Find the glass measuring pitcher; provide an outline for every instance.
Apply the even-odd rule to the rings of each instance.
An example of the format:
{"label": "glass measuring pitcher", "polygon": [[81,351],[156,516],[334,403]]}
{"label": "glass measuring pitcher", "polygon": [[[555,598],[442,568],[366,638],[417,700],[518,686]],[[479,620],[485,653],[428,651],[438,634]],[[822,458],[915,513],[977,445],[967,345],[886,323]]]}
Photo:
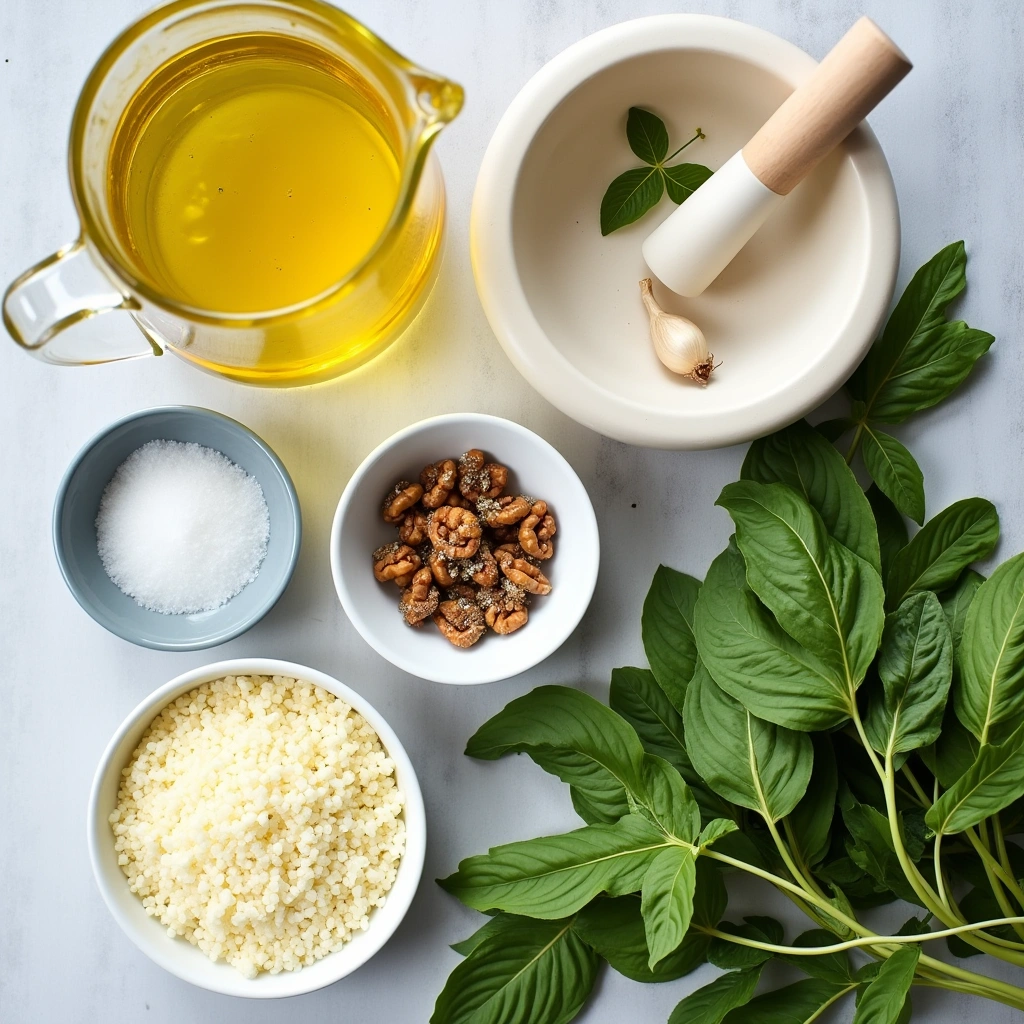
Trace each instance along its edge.
{"label": "glass measuring pitcher", "polygon": [[[386,348],[417,313],[437,272],[444,224],[444,186],[431,140],[462,108],[462,87],[411,64],[353,18],[319,0],[177,0],[144,16],[114,41],[91,72],[74,111],[69,152],[71,186],[81,225],[80,238],[37,264],[12,283],[3,298],[3,322],[18,345],[47,362],[68,365],[91,364],[171,351],[203,369],[248,384],[285,386],[316,383],[349,371]],[[263,192],[233,186],[233,168],[260,175]],[[244,255],[227,261],[212,247],[218,240]],[[219,83],[216,105],[202,94],[210,83]]]}

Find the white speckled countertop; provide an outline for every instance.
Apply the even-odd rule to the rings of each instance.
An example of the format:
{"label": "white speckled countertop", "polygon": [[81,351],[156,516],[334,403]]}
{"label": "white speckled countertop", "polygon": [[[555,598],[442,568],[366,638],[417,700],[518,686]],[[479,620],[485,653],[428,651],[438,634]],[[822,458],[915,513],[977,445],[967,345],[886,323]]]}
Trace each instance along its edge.
{"label": "white speckled countertop", "polygon": [[[997,336],[995,349],[956,398],[898,430],[924,469],[930,509],[976,493],[994,499],[1002,516],[1001,558],[1024,548],[1022,326],[1024,319],[1024,7],[1015,0],[692,0],[682,7],[663,0],[353,0],[346,6],[400,50],[467,86],[465,111],[438,141],[450,199],[449,235],[442,275],[424,311],[406,337],[366,369],[314,390],[255,391],[205,376],[173,358],[67,371],[37,363],[0,339],[0,649],[5,667],[0,731],[0,1018],[5,1024],[350,1022],[423,1024],[456,957],[446,945],[471,933],[479,919],[431,883],[465,856],[495,843],[575,827],[566,788],[522,758],[481,764],[461,755],[466,738],[505,702],[542,682],[573,682],[604,698],[612,666],[642,662],[638,615],[651,575],[660,560],[701,576],[729,533],[729,519],[712,505],[722,485],[736,478],[744,448],[689,454],[633,449],[580,428],[542,401],[513,370],[491,333],[475,295],[466,243],[473,181],[490,133],[515,92],[549,57],[589,32],[634,16],[683,9],[746,19],[785,36],[819,58],[861,12],[873,16],[914,57],[915,71],[870,120],[894,169],[904,231],[901,283],[945,242],[964,237],[970,254],[969,287],[959,314]],[[282,1003],[252,1003],[209,994],[167,975],[131,946],[102,905],[87,862],[84,819],[87,792],[98,756],[121,718],[150,690],[191,666],[238,655],[279,656],[336,674],[366,695],[394,725],[420,773],[431,828],[425,875],[411,913],[388,946],[360,972],[324,991]],[[334,594],[326,552],[332,514],[348,474],[372,446],[409,421],[457,408],[493,412],[520,421],[552,441],[575,467],[592,494],[602,532],[603,558],[594,605],[570,641],[541,667],[513,681],[469,689],[419,682],[384,663],[350,627]],[[50,548],[50,513],[55,488],[70,458],[93,432],[130,411],[167,402],[203,405],[239,418],[273,445],[292,473],[302,505],[305,531],[298,572],[280,604],[250,633],[213,651],[175,655],[142,650],[107,634],[81,611],[62,582]],[[64,167],[67,129],[78,89],[105,44],[148,5],[146,0],[5,0],[0,6],[0,283],[77,233]],[[580,1021],[589,1024],[627,1019],[660,1024],[683,994],[709,981],[715,969],[706,967],[672,984],[643,987],[605,971]],[[1008,1007],[923,992],[914,1021],[953,1022],[972,1014],[992,1024],[1020,1019]],[[738,893],[734,912],[761,906],[761,890]],[[450,367],[464,368],[454,388]],[[849,1020],[849,1007],[829,1019]]]}

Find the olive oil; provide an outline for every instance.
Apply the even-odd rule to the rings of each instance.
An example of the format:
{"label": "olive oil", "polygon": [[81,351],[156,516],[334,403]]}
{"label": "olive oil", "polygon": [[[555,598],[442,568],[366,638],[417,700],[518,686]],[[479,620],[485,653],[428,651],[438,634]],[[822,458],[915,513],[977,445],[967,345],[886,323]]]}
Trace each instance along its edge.
{"label": "olive oil", "polygon": [[[161,294],[187,307],[214,314],[264,314],[297,306],[327,292],[366,259],[386,229],[399,197],[400,173],[394,129],[381,102],[346,64],[333,61],[325,50],[270,33],[227,37],[178,56],[154,72],[131,100],[120,121],[110,150],[108,178],[114,230],[145,280]],[[285,352],[267,353],[268,359],[289,361]]]}

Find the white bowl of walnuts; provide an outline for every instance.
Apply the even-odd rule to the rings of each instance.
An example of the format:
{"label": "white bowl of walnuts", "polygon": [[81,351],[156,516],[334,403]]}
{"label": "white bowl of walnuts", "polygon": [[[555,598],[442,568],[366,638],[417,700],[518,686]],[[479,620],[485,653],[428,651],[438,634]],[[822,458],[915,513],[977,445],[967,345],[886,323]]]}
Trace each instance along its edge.
{"label": "white bowl of walnuts", "polygon": [[354,472],[339,501],[331,537],[331,569],[340,601],[357,631],[379,654],[404,671],[425,679],[456,684],[484,683],[515,676],[544,660],[568,638],[585,614],[597,582],[599,541],[596,516],[585,488],[567,461],[546,441],[517,423],[484,414],[460,413],[431,418],[409,426],[380,444]]}

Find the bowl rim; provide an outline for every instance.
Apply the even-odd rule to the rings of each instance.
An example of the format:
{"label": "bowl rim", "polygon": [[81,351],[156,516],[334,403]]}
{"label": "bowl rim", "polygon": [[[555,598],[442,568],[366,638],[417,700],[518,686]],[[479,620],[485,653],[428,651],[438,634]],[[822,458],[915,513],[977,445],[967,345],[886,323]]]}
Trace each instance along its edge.
{"label": "bowl rim", "polygon": [[609,390],[585,375],[550,341],[530,307],[517,267],[513,235],[513,213],[522,163],[537,133],[552,113],[576,89],[607,68],[647,53],[676,49],[708,51],[743,60],[795,86],[812,72],[818,63],[797,46],[764,29],[729,18],[699,14],[663,14],[621,22],[586,37],[557,54],[525,84],[500,119],[484,155],[474,191],[470,222],[471,261],[478,294],[490,325],[513,365],[544,398],[581,424],[624,443],[667,449],[705,449],[745,442],[791,423],[824,401],[849,376],[871,344],[889,308],[899,267],[900,229],[898,203],[890,169],[872,129],[863,121],[850,137],[858,145],[848,156],[861,181],[866,201],[868,266],[861,282],[859,300],[831,345],[831,357],[822,359],[788,391],[759,399],[739,410],[691,413],[653,409]]}
{"label": "bowl rim", "polygon": [[[52,544],[60,572],[69,590],[82,609],[96,622],[109,632],[138,646],[160,651],[181,652],[202,650],[217,646],[237,637],[259,622],[274,606],[286,590],[296,567],[301,546],[302,530],[301,510],[293,481],[284,464],[267,442],[244,424],[215,410],[189,405],[163,405],[136,411],[118,419],[93,435],[78,451],[63,474],[55,496],[51,520]],[[99,443],[116,430],[131,423],[165,413],[182,413],[201,419],[218,420],[245,435],[254,442],[271,463],[284,484],[294,529],[287,567],[277,584],[269,589],[264,600],[249,617],[205,639],[196,641],[168,642],[143,637],[129,629],[122,628],[116,620],[108,621],[82,590],[70,569],[66,553],[62,520],[68,490],[76,473]]]}
{"label": "bowl rim", "polygon": [[[571,635],[588,609],[596,587],[600,558],[600,538],[596,515],[588,491],[571,465],[557,449],[537,433],[514,421],[488,414],[465,412],[438,415],[414,422],[391,435],[375,447],[362,461],[349,478],[338,502],[330,536],[330,563],[336,591],[345,613],[360,635],[379,655],[400,669],[418,678],[453,685],[477,685],[511,678],[531,669],[554,653]],[[574,588],[579,597],[574,613],[562,618],[560,628],[552,632],[547,642],[537,644],[534,652],[521,666],[476,673],[472,678],[456,679],[431,669],[430,665],[411,660],[379,640],[363,615],[355,594],[350,590],[341,558],[341,536],[345,519],[364,477],[379,459],[406,441],[427,429],[438,426],[484,423],[489,423],[547,449],[556,464],[578,487],[583,499],[579,512],[582,516],[581,526],[589,531],[593,538],[593,558],[574,576]]]}
{"label": "bowl rim", "polygon": [[[330,985],[360,968],[386,944],[406,915],[419,887],[425,860],[427,833],[425,806],[416,771],[402,743],[383,715],[362,695],[331,675],[294,662],[267,658],[234,658],[191,669],[170,680],[145,697],[121,722],[102,753],[91,784],[86,817],[87,846],[94,878],[109,912],[134,945],[159,966],[186,982],[221,994],[254,998],[278,998],[304,994]],[[358,956],[338,958],[339,969],[309,983],[310,968],[247,979],[224,961],[217,962],[224,972],[224,985],[206,984],[181,968],[176,959],[164,953],[162,945],[145,942],[136,926],[121,911],[101,865],[101,844],[114,841],[108,822],[99,809],[100,791],[107,776],[114,769],[113,758],[126,736],[144,719],[148,725],[174,699],[191,689],[225,675],[284,675],[320,686],[348,703],[373,727],[389,757],[394,761],[405,799],[406,847],[397,872],[412,871],[416,879],[394,900],[390,891],[386,906],[398,908],[372,941],[361,941]],[[338,954],[356,947],[348,945],[317,962],[325,963]],[[270,990],[266,979],[272,979],[282,991]],[[365,934],[368,940],[374,931],[373,918]],[[206,955],[189,944],[198,957]]]}

